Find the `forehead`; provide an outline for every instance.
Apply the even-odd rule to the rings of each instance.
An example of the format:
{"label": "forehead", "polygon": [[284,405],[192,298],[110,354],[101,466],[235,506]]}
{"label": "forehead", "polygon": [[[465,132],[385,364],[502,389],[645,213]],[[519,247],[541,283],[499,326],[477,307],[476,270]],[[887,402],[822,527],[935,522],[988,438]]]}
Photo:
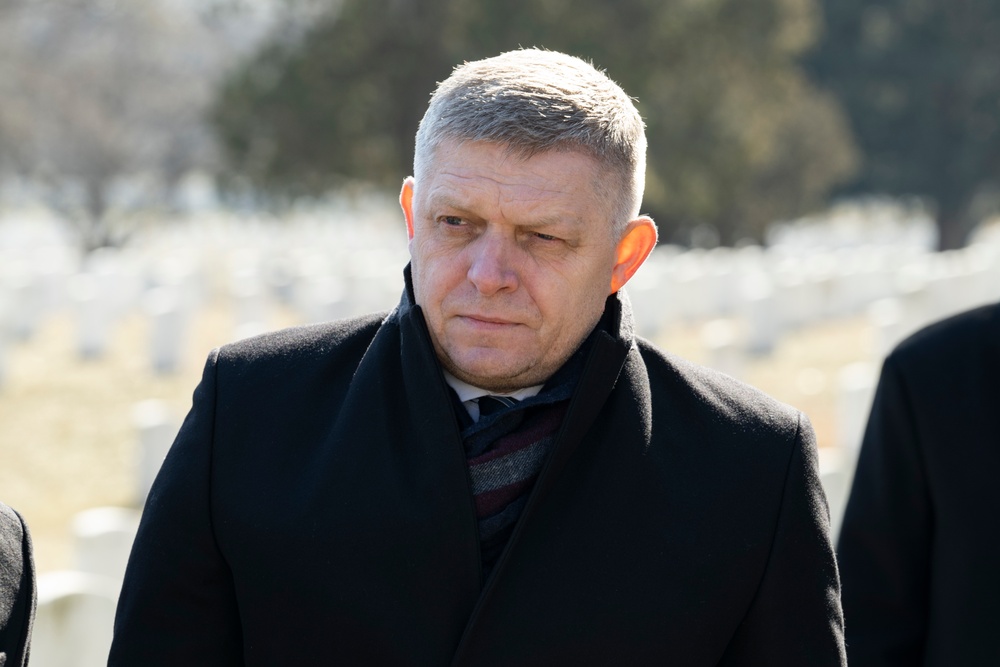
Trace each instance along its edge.
{"label": "forehead", "polygon": [[567,204],[595,206],[595,193],[601,181],[602,167],[594,158],[580,150],[562,149],[544,151],[528,156],[521,156],[504,145],[488,142],[448,140],[438,146],[419,178],[416,188],[418,198],[433,202],[444,200],[462,200],[470,203],[483,198],[500,203],[562,202]]}

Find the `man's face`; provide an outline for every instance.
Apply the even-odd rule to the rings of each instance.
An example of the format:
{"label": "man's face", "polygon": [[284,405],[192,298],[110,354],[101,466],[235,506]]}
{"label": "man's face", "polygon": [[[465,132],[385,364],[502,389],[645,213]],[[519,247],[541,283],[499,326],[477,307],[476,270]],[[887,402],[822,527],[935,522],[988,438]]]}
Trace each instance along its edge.
{"label": "man's face", "polygon": [[543,383],[568,359],[601,317],[606,297],[611,293],[619,249],[612,231],[611,206],[595,194],[595,184],[605,175],[595,160],[580,151],[548,151],[523,160],[507,154],[502,146],[486,142],[445,141],[439,146],[420,183],[405,181],[401,200],[407,217],[413,286],[417,304],[422,307],[438,358],[446,369],[461,380],[497,392]]}

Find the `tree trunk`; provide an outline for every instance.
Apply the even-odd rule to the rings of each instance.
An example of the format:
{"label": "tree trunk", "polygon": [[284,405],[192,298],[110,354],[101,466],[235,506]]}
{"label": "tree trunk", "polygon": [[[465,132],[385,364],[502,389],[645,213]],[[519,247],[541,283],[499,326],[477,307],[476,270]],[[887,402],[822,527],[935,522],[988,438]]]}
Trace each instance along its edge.
{"label": "tree trunk", "polygon": [[970,201],[967,199],[960,202],[951,202],[940,205],[935,221],[939,235],[937,250],[942,251],[960,249],[965,247],[968,243],[970,235],[977,225],[970,214],[969,207]]}
{"label": "tree trunk", "polygon": [[79,223],[82,239],[83,249],[86,255],[102,247],[112,245],[109,231],[106,225],[107,203],[105,196],[105,191],[103,183],[96,180],[89,180],[86,184],[86,200],[82,218]]}

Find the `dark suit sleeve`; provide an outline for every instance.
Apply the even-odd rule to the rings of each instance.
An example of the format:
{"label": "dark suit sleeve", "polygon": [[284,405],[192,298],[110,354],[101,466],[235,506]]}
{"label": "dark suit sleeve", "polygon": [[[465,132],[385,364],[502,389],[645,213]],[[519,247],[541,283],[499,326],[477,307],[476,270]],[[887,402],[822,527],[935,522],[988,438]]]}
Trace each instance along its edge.
{"label": "dark suit sleeve", "polygon": [[243,664],[241,629],[232,575],[214,537],[212,505],[212,458],[216,397],[217,350],[209,357],[202,380],[194,394],[193,405],[178,434],[149,493],[129,562],[115,620],[114,639],[108,666],[153,667],[160,665],[239,665]]}
{"label": "dark suit sleeve", "polygon": [[5,505],[0,504],[0,665],[7,667],[21,667],[27,664],[31,630],[36,601],[35,578],[30,537],[27,528],[20,515]]}
{"label": "dark suit sleeve", "polygon": [[829,532],[830,526],[827,504],[819,479],[815,437],[807,419],[800,414],[800,421],[786,474],[784,489],[769,559],[758,590],[748,612],[718,665],[728,667],[766,665],[770,667],[841,667],[846,665],[838,572]]}
{"label": "dark suit sleeve", "polygon": [[923,639],[926,628],[930,545],[933,527],[924,465],[919,452],[912,405],[894,359],[891,355],[884,365],[862,446],[838,546],[844,584],[843,597],[846,620],[848,646],[852,667],[922,665]]}

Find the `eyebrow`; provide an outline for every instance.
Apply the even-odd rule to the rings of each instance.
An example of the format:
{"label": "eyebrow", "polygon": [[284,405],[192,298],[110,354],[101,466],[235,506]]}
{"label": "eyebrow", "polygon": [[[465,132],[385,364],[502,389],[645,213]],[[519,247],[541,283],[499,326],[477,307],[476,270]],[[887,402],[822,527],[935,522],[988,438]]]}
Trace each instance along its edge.
{"label": "eyebrow", "polygon": [[461,202],[447,194],[439,195],[431,194],[427,201],[429,206],[434,207],[445,207],[457,209],[463,211],[469,211],[469,204],[466,202]]}
{"label": "eyebrow", "polygon": [[[430,194],[427,201],[429,208],[444,207],[453,209],[457,212],[467,214],[478,219],[482,217],[472,210],[470,202],[463,202],[454,198],[449,194],[442,194],[438,195]],[[538,228],[558,226],[568,224],[575,227],[582,225],[582,220],[575,215],[556,216],[546,216],[530,222],[523,222],[520,226],[534,229]]]}

